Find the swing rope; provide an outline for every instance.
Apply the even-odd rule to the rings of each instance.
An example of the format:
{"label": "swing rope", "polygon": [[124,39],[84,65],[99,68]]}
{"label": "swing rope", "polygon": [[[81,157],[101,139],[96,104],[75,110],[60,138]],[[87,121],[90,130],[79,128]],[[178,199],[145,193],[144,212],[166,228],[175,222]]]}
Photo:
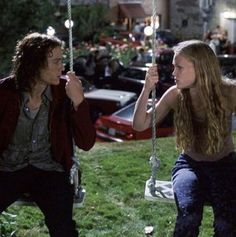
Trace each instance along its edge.
{"label": "swing rope", "polygon": [[72,34],[72,21],[71,4],[71,0],[67,0],[67,5],[68,17],[69,27],[68,25],[69,41],[69,66],[71,73],[73,70],[73,44],[72,39],[73,41]]}
{"label": "swing rope", "polygon": [[[79,207],[79,204],[83,202],[85,194],[85,189],[82,188],[80,184],[79,177],[79,172],[80,164],[79,160],[75,155],[75,149],[76,151],[75,145],[73,140],[73,157],[72,155],[73,164],[70,171],[70,182],[73,186],[74,184],[74,207],[76,204],[77,203]],[[69,41],[69,68],[72,73],[73,71],[73,47],[72,26],[73,28],[72,21],[71,4],[71,0],[67,0],[68,21],[69,23],[68,27]]]}
{"label": "swing rope", "polygon": [[[153,88],[152,91],[152,112],[153,110],[152,117],[152,154],[150,159],[150,163],[152,167],[152,173],[149,184],[150,190],[153,194],[155,191],[155,185],[157,173],[158,169],[160,165],[160,161],[157,157],[156,135],[156,113],[154,112],[155,110],[156,92],[156,88]],[[152,65],[153,67],[156,63],[155,57],[156,55],[156,0],[154,0],[152,1],[153,9],[152,18],[153,22],[152,29]]]}
{"label": "swing rope", "polygon": [[[157,156],[156,131],[157,133],[156,124],[156,115],[155,111],[156,97],[156,89],[155,86],[152,90],[152,145],[152,154],[149,162],[151,166],[151,176],[149,180],[147,180],[145,188],[145,198],[150,201],[159,200],[163,201],[172,202],[174,201],[174,198],[172,189],[172,185],[170,181],[164,181],[156,180],[158,170],[160,166],[160,161]],[[157,4],[157,0],[153,0],[152,3],[153,10],[152,17],[152,66],[156,66],[156,28],[157,10],[156,8]]]}

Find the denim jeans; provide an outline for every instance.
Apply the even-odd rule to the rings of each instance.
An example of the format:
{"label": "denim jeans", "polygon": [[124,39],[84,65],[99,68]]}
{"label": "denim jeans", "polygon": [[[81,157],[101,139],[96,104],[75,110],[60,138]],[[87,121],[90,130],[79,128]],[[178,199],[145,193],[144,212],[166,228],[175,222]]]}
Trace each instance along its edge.
{"label": "denim jeans", "polygon": [[0,213],[6,209],[9,205],[18,199],[21,194],[26,192],[30,194],[32,198],[37,204],[45,216],[45,222],[48,228],[51,237],[78,237],[78,231],[76,230],[75,223],[72,219],[73,199],[73,188],[69,182],[68,176],[65,172],[45,171],[29,166],[16,172],[4,172],[0,171]]}
{"label": "denim jeans", "polygon": [[236,153],[232,153],[217,162],[201,162],[195,161],[185,154],[181,154],[176,162],[172,172],[173,188],[177,210],[178,211],[174,233],[174,237],[194,237],[198,236],[203,214],[203,208],[206,203],[210,204],[212,207],[214,215],[214,237],[236,237],[236,159]]}

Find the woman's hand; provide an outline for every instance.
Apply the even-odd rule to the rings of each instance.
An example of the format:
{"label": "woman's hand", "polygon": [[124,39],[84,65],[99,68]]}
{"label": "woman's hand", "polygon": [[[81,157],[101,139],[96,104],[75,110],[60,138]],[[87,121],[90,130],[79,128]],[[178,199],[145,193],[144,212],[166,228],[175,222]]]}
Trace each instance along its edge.
{"label": "woman's hand", "polygon": [[67,80],[65,88],[67,95],[71,100],[73,103],[74,108],[77,109],[78,105],[84,100],[84,94],[82,84],[78,77],[72,72],[68,72],[67,75]]}
{"label": "woman's hand", "polygon": [[148,92],[152,91],[152,90],[156,85],[159,79],[157,67],[157,65],[152,65],[148,70],[146,74],[144,87]]}

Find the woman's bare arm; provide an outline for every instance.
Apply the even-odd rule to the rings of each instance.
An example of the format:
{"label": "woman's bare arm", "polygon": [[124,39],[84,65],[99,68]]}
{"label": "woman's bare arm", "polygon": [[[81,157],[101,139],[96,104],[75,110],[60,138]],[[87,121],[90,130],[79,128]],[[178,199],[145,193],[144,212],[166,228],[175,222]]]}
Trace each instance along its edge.
{"label": "woman's bare arm", "polygon": [[[158,81],[158,76],[157,72],[156,67],[151,67],[148,72],[145,79],[145,83],[142,91],[136,103],[133,120],[133,128],[138,131],[142,131],[150,127],[151,126],[152,114],[152,109],[147,110],[147,108],[149,96],[152,90],[156,85]],[[177,99],[177,90],[176,86],[172,86],[174,87],[169,88],[166,92],[161,98],[158,102],[155,109],[156,111],[156,118],[157,118],[156,122],[159,123],[168,113],[171,109],[174,109]]]}

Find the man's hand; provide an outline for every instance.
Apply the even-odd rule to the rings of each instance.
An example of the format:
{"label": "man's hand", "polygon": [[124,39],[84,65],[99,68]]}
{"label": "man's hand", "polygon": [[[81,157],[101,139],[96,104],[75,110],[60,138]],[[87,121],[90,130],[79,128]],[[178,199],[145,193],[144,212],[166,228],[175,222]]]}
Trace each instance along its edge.
{"label": "man's hand", "polygon": [[73,103],[74,108],[77,109],[78,105],[84,100],[84,94],[82,84],[78,77],[72,72],[68,72],[67,75],[67,80],[65,88],[66,92],[68,96],[71,100]]}

